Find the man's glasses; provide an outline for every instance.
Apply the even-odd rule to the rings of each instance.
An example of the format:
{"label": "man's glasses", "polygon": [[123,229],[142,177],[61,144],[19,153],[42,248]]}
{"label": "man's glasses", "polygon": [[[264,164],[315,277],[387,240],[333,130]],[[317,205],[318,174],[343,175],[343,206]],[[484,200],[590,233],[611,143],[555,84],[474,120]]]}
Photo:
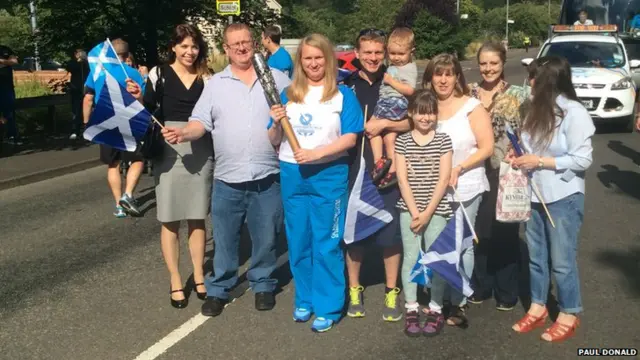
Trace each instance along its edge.
{"label": "man's glasses", "polygon": [[230,48],[236,50],[241,48],[241,47],[249,49],[253,47],[255,44],[255,42],[253,41],[240,41],[242,42],[238,42],[230,44],[225,44]]}

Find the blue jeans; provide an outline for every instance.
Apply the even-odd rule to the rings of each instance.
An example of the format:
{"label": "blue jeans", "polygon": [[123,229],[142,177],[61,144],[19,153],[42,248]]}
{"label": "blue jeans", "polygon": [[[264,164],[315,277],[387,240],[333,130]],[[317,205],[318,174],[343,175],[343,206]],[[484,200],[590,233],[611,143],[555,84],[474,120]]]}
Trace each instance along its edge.
{"label": "blue jeans", "polygon": [[265,292],[274,292],[278,280],[271,278],[277,264],[276,241],[282,228],[283,212],[280,189],[279,174],[275,174],[263,179],[244,183],[230,184],[216,179],[213,184],[211,213],[213,230],[214,248],[213,266],[214,272],[206,281],[207,294],[221,299],[229,299],[228,291],[238,282],[239,250],[242,228],[246,218],[247,225],[252,242],[251,264],[246,275],[254,293]]}
{"label": "blue jeans", "polygon": [[[400,214],[400,226],[403,243],[403,262],[401,268],[401,276],[405,300],[407,304],[412,304],[417,302],[417,284],[410,279],[411,273],[418,259],[423,241],[424,243],[424,252],[432,245],[447,225],[447,221],[444,217],[434,214],[427,226],[423,229],[422,234],[415,234],[411,229],[412,217],[408,211],[402,211]],[[446,282],[434,271],[431,288],[431,299],[441,306],[444,289]]]}
{"label": "blue jeans", "polygon": [[[464,273],[470,280],[473,273],[475,261],[475,251],[474,246],[471,246],[463,251],[461,258]],[[479,207],[482,200],[482,193],[473,198],[462,203],[471,224],[471,226],[475,226],[475,223]],[[452,304],[461,307],[467,304],[467,298],[460,292],[447,285],[447,288],[450,292],[450,299]],[[461,204],[456,202],[451,202],[451,206],[454,213]]]}
{"label": "blue jeans", "polygon": [[530,280],[532,303],[546,306],[550,282],[549,266],[548,261],[550,253],[552,271],[556,282],[559,307],[561,312],[573,314],[583,311],[581,299],[579,277],[577,263],[577,251],[579,232],[583,221],[584,209],[584,194],[577,193],[546,205],[556,226],[552,227],[541,204],[532,203],[531,219],[526,223],[526,237],[529,253]]}
{"label": "blue jeans", "polygon": [[285,162],[280,163],[283,185],[282,195],[285,213],[285,226],[287,234],[290,266],[295,284],[295,307],[310,310],[317,316],[336,321],[340,319],[345,302],[345,291],[346,287],[344,255],[340,245],[343,238],[346,209],[348,198],[348,165],[338,160],[328,164],[299,165]]}

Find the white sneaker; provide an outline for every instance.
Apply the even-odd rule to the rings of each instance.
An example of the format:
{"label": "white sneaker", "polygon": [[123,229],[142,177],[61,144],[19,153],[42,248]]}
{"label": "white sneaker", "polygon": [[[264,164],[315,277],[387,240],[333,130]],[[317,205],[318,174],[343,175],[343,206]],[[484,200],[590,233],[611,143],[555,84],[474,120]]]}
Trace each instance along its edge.
{"label": "white sneaker", "polygon": [[74,132],[73,134],[70,135],[69,140],[76,140],[77,136]]}

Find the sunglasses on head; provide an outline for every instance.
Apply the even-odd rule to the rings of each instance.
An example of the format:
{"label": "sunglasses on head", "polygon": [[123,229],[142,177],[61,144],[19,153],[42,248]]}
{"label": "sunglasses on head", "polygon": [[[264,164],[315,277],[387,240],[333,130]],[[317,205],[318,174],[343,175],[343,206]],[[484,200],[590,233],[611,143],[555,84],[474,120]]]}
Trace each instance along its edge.
{"label": "sunglasses on head", "polygon": [[368,29],[365,29],[359,32],[358,39],[364,36],[368,36],[373,35],[382,37],[386,37],[386,33],[383,31],[378,29],[372,28]]}

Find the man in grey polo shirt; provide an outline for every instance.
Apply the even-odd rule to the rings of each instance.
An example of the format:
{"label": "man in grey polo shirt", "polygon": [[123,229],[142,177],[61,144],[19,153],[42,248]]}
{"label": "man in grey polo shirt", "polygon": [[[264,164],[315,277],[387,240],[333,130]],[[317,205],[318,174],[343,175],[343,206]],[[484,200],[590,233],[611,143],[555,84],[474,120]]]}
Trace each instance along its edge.
{"label": "man in grey polo shirt", "polygon": [[[239,259],[238,254],[241,230],[246,216],[249,233],[253,243],[251,265],[248,271],[248,278],[255,295],[255,307],[259,310],[270,310],[275,306],[274,291],[278,281],[272,277],[276,264],[276,240],[282,227],[283,213],[280,190],[279,165],[276,152],[269,140],[266,128],[270,118],[268,104],[251,62],[254,51],[254,41],[248,26],[241,23],[233,23],[224,30],[224,49],[230,60],[230,65],[207,81],[202,94],[193,111],[188,125],[181,129],[167,127],[162,133],[169,143],[192,141],[202,137],[207,131],[212,133],[215,156],[215,165],[211,212],[215,250],[213,262],[214,274],[206,280],[208,297],[202,308],[202,314],[208,316],[218,316],[230,298],[228,292],[237,282]],[[291,83],[283,72],[273,71],[275,82],[280,91]]]}

